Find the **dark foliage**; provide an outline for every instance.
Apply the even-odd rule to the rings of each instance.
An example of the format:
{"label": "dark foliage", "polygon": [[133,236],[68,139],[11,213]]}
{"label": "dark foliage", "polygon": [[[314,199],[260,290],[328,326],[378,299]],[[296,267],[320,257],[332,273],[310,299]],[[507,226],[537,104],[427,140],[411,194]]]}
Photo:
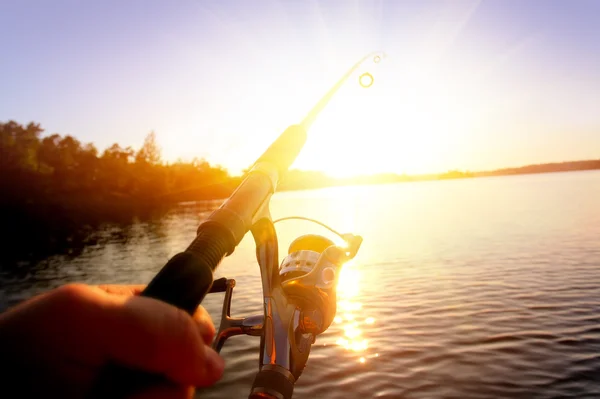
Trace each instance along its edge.
{"label": "dark foliage", "polygon": [[71,248],[91,239],[90,233],[102,223],[109,222],[127,224],[135,218],[145,219],[161,213],[175,202],[191,200],[226,198],[238,184],[238,179],[230,177],[224,168],[212,166],[201,160],[168,164],[162,162],[154,133],[148,134],[142,147],[137,151],[114,144],[100,154],[93,144],[83,144],[73,137],[54,134],[42,137],[43,129],[35,122],[24,126],[12,121],[0,124],[0,211],[2,215],[0,234],[4,255],[0,264],[14,262],[14,257],[21,259],[60,251],[64,248]]}

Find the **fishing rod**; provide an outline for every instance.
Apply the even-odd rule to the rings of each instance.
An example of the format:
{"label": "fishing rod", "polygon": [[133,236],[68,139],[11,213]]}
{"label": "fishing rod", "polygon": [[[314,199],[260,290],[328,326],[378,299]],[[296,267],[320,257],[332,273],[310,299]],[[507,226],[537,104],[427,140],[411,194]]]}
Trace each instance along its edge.
{"label": "fishing rod", "polygon": [[[213,346],[218,352],[230,336],[244,334],[261,337],[259,369],[248,398],[288,399],[292,397],[294,385],[305,367],[311,347],[317,336],[326,330],[334,320],[336,309],[336,286],[341,266],[356,255],[362,242],[362,237],[350,233],[342,234],[325,225],[328,229],[341,237],[345,242],[345,246],[337,246],[330,239],[317,235],[303,235],[290,244],[287,255],[279,265],[277,233],[274,226],[276,222],[298,217],[288,217],[273,222],[268,205],[281,178],[295,160],[306,142],[308,129],[344,83],[367,61],[379,64],[384,53],[371,53],[359,60],[319,101],[308,113],[301,123],[288,127],[255,162],[239,186],[224,203],[199,225],[196,236],[186,250],[173,256],[152,280],[140,295],[160,300],[193,314],[208,293],[225,292],[222,319]],[[213,272],[225,257],[231,255],[248,231],[255,239],[257,260],[260,268],[263,294],[263,314],[243,319],[230,318],[231,299],[235,280],[223,278],[213,282]],[[111,365],[103,373],[94,391],[94,397],[125,397],[157,381],[162,377]],[[372,75],[367,72],[360,75],[359,82],[363,87],[370,87],[374,81]],[[323,223],[307,218],[300,218],[318,223]]]}

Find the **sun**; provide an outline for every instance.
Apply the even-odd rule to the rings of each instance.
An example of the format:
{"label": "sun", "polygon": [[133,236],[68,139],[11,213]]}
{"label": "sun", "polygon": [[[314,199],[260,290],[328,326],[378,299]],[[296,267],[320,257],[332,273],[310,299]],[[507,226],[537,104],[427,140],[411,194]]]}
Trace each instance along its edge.
{"label": "sun", "polygon": [[457,128],[452,119],[453,108],[450,102],[445,101],[444,85],[429,81],[418,82],[392,81],[363,73],[356,76],[360,84],[349,85],[342,90],[317,120],[310,131],[306,147],[294,167],[307,170],[318,170],[335,177],[348,177],[386,173],[407,174],[436,173],[444,170],[444,161],[448,153],[453,151],[453,138]]}

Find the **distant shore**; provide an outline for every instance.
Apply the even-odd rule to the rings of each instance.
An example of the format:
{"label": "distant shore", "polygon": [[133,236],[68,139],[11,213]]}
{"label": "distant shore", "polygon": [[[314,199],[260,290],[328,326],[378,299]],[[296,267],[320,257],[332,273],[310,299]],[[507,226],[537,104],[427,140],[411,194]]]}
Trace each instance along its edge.
{"label": "distant shore", "polygon": [[283,180],[279,188],[280,191],[287,191],[303,189],[312,189],[337,186],[380,184],[387,184],[407,182],[429,181],[485,177],[518,175],[595,170],[600,170],[600,159],[594,160],[571,161],[556,163],[535,164],[518,167],[500,169],[488,171],[468,171],[454,170],[437,174],[403,175],[388,173],[345,178],[333,178],[321,172],[293,170],[289,171]]}

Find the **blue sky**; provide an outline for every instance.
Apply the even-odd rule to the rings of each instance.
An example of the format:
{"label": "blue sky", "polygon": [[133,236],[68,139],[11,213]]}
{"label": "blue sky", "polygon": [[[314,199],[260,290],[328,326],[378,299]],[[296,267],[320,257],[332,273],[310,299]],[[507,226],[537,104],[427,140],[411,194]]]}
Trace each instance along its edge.
{"label": "blue sky", "polygon": [[375,50],[384,50],[388,56],[375,75],[376,86],[366,95],[354,87],[347,88],[313,128],[309,145],[297,165],[303,168],[324,170],[335,174],[384,171],[418,173],[459,168],[477,170],[532,163],[600,157],[600,2],[592,0],[400,1],[106,1],[13,1],[0,2],[0,120],[39,121],[48,133],[71,134],[102,149],[115,142],[139,148],[147,132],[155,129],[166,159],[202,157],[236,171],[250,164],[263,148],[288,125],[298,121],[349,66],[365,54]]}

